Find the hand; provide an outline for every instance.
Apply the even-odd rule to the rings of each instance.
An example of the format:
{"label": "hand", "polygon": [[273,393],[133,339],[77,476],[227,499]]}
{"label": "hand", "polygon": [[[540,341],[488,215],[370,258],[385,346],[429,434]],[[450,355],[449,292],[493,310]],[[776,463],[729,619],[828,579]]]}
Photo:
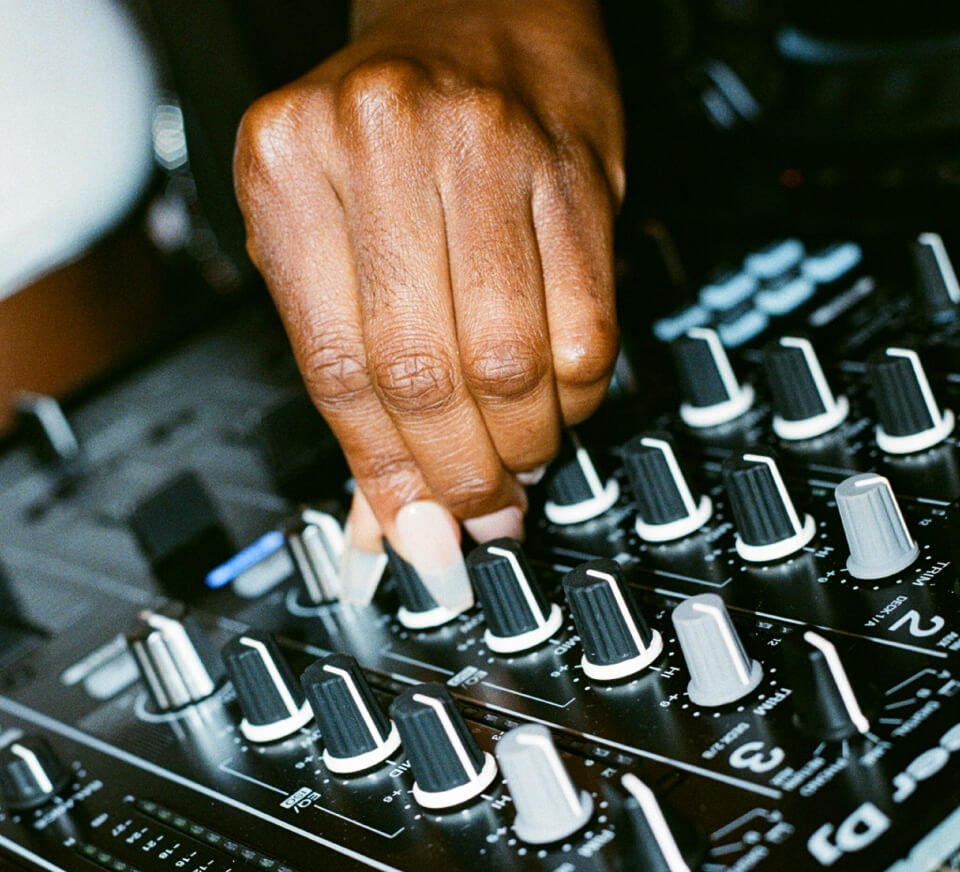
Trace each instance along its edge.
{"label": "hand", "polygon": [[362,555],[378,551],[381,531],[424,578],[438,602],[455,598],[430,570],[459,560],[459,520],[476,539],[520,534],[527,499],[520,478],[548,462],[558,449],[561,427],[583,421],[601,402],[618,352],[612,257],[613,218],[624,194],[622,119],[616,80],[596,8],[587,0],[421,0],[371,0],[354,8],[354,42],[300,80],[258,101],[246,114],[238,138],[234,172],[252,258],[264,276],[285,324],[308,390],[342,445],[360,491],[349,518],[351,547]]}

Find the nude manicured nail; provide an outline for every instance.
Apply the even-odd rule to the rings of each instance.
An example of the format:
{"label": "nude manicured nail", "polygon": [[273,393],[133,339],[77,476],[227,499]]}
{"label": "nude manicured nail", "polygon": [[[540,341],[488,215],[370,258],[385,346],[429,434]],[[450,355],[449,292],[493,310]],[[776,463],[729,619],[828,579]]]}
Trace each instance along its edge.
{"label": "nude manicured nail", "polygon": [[474,598],[461,551],[456,520],[444,507],[433,501],[422,500],[407,504],[398,513],[396,519],[397,544],[399,553],[416,571],[424,585],[437,604],[460,612],[472,606]]}
{"label": "nude manicured nail", "polygon": [[516,478],[522,485],[529,486],[535,485],[541,481],[548,467],[544,464],[526,472],[517,473]]}
{"label": "nude manicured nail", "polygon": [[522,510],[515,506],[509,506],[498,511],[482,516],[466,520],[462,523],[470,535],[477,543],[483,543],[494,539],[506,537],[522,540],[524,531]]}
{"label": "nude manicured nail", "polygon": [[[360,606],[369,604],[375,594],[387,562],[387,556],[382,552],[375,553],[356,547],[348,537],[339,565],[340,598],[341,602]],[[349,537],[349,525],[347,532]]]}

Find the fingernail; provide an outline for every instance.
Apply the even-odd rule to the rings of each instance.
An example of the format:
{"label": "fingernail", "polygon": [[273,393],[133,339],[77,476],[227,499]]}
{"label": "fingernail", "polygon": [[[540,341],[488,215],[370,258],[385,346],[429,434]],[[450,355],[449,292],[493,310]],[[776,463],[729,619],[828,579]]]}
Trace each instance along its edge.
{"label": "fingernail", "polygon": [[463,525],[472,538],[478,543],[483,543],[497,538],[508,537],[519,540],[523,539],[524,530],[522,510],[515,506],[508,507],[486,515],[465,520]]}
{"label": "fingernail", "polygon": [[355,605],[366,605],[372,600],[385,568],[387,559],[380,546],[382,534],[379,524],[362,492],[356,489],[344,531],[345,546],[339,564],[340,601]]}
{"label": "fingernail", "polygon": [[517,480],[522,484],[526,486],[531,486],[535,485],[541,481],[547,468],[547,464],[543,464],[530,471],[518,473],[516,475]]}
{"label": "fingernail", "polygon": [[437,604],[460,612],[472,606],[474,598],[461,551],[456,520],[444,507],[433,501],[422,500],[407,504],[399,511],[396,518],[397,546],[401,556],[413,566],[424,585]]}
{"label": "fingernail", "polygon": [[387,561],[386,555],[382,552],[376,553],[370,552],[353,545],[349,538],[349,524],[346,531],[348,539],[339,564],[340,598],[341,602],[361,606],[369,604],[372,600],[384,571]]}

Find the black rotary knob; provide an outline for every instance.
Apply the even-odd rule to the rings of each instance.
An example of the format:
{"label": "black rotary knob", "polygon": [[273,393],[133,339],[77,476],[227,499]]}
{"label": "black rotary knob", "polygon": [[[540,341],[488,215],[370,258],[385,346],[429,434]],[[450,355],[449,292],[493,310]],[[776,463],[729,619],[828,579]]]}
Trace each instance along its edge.
{"label": "black rotary knob", "polygon": [[517,653],[534,648],[546,641],[562,626],[563,617],[559,607],[547,601],[519,543],[514,539],[502,538],[478,546],[466,557],[467,568],[486,621],[485,642],[488,648],[495,653]]}
{"label": "black rotary knob", "polygon": [[[443,625],[455,619],[464,610],[457,610],[439,605],[427,589],[414,567],[400,556],[384,538],[383,545],[400,603],[397,616],[401,624],[410,629],[418,630],[429,629]],[[472,591],[467,598],[472,606]]]}
{"label": "black rotary knob", "polygon": [[848,417],[849,403],[844,396],[835,397],[824,375],[821,365],[809,340],[799,337],[783,337],[767,348],[764,360],[767,381],[772,398],[773,412],[772,427],[777,437],[789,441],[815,438],[839,426]]}
{"label": "black rotary knob", "polygon": [[313,713],[305,699],[301,685],[292,671],[275,640],[270,634],[251,631],[234,638],[224,646],[221,653],[244,717],[240,725],[241,731],[248,740],[258,743],[272,742],[290,736],[310,721]]}
{"label": "black rotary knob", "polygon": [[949,410],[941,411],[934,397],[919,357],[915,351],[903,348],[889,347],[872,357],[867,363],[879,422],[875,433],[877,445],[882,451],[892,454],[906,454],[924,450],[942,442],[952,431],[954,426],[954,413]]}
{"label": "black rotary knob", "polygon": [[70,779],[70,770],[62,763],[49,744],[42,736],[31,735],[12,741],[0,751],[0,805],[9,810],[16,811],[37,807],[53,797]]}
{"label": "black rotary knob", "polygon": [[612,560],[598,559],[583,563],[567,574],[563,582],[564,592],[583,648],[582,667],[587,677],[599,681],[611,681],[625,678],[640,672],[652,663],[662,652],[663,642],[660,633],[650,629],[623,578],[619,564]]}
{"label": "black rotary knob", "polygon": [[766,454],[744,453],[729,458],[723,466],[722,475],[737,530],[736,549],[743,559],[752,562],[762,562],[778,560],[796,552],[809,543],[815,534],[815,523],[809,515],[801,517],[796,510],[774,459]]}
{"label": "black rotary knob", "polygon": [[127,639],[155,705],[162,711],[176,710],[209,697],[226,678],[223,662],[207,636],[181,603],[170,603],[155,611],[146,610],[140,613]]}
{"label": "black rotary knob", "polygon": [[636,436],[623,446],[622,453],[624,467],[630,482],[637,509],[635,528],[641,539],[650,542],[663,542],[682,538],[703,526],[710,518],[713,504],[707,495],[695,495],[678,462],[670,441],[660,433]]}
{"label": "black rotary knob", "polygon": [[645,872],[689,872],[700,868],[707,854],[708,841],[705,835],[688,820],[680,815],[671,807],[663,805],[649,787],[635,775],[629,773],[623,776],[621,783],[627,795],[624,805],[624,812],[632,838],[627,849],[632,868],[641,869]]}
{"label": "black rotary knob", "polygon": [[717,333],[710,328],[693,328],[671,346],[684,400],[680,407],[680,418],[690,427],[699,429],[716,426],[730,422],[746,412],[753,404],[754,396],[753,387],[739,383]]}
{"label": "black rotary knob", "polygon": [[934,323],[942,323],[955,319],[960,308],[960,284],[942,239],[938,233],[926,232],[919,235],[912,248],[919,289],[929,320]]}
{"label": "black rotary knob", "polygon": [[302,511],[296,521],[290,524],[285,531],[285,539],[288,552],[297,571],[305,594],[309,602],[318,604],[337,600],[339,593],[339,563],[344,547],[343,531],[338,521],[329,514],[311,509]]}
{"label": "black rotary knob", "polygon": [[792,699],[795,711],[795,723],[801,731],[819,741],[838,741],[869,732],[870,723],[863,711],[835,646],[821,634],[809,628],[804,628],[790,635],[784,642],[785,667],[789,684],[793,692]]}
{"label": "black rotary knob", "polygon": [[496,762],[491,754],[481,751],[445,686],[435,683],[429,683],[410,688],[398,696],[391,707],[391,715],[399,731],[415,780],[413,795],[418,804],[427,809],[444,809],[458,806],[475,798],[492,783],[497,773]]}
{"label": "black rotary knob", "polygon": [[597,517],[612,508],[619,498],[619,486],[613,478],[604,481],[591,455],[583,445],[574,431],[569,430],[565,435],[561,452],[552,469],[552,474],[547,483],[544,512],[548,520],[555,524],[566,525],[582,523]]}
{"label": "black rotary knob", "polygon": [[382,763],[400,747],[400,737],[396,728],[384,713],[368,684],[356,660],[349,655],[331,654],[314,663],[303,673],[302,684],[325,744],[323,759],[328,769],[335,774],[351,774],[369,769]]}

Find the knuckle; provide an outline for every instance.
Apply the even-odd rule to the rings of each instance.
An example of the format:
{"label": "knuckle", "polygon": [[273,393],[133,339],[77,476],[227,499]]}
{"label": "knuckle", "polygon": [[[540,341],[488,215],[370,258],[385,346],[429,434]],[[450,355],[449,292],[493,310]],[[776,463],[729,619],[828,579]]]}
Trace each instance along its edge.
{"label": "knuckle", "polygon": [[370,391],[370,380],[365,355],[362,349],[352,349],[332,336],[323,336],[311,342],[310,349],[302,358],[300,366],[308,392],[321,410],[352,404]]}
{"label": "knuckle", "polygon": [[482,400],[500,400],[513,401],[522,399],[534,393],[547,377],[551,364],[542,352],[531,342],[522,338],[506,338],[492,337],[477,342],[464,354],[462,362],[465,383],[472,394]]}
{"label": "knuckle", "polygon": [[376,58],[364,61],[347,72],[339,84],[337,112],[347,131],[357,144],[391,142],[400,134],[409,133],[424,90],[428,85],[428,75],[424,68],[413,60],[402,58]]}
{"label": "knuckle", "polygon": [[421,347],[414,343],[408,343],[398,349],[380,349],[381,353],[373,366],[373,376],[382,401],[390,413],[402,415],[416,414],[420,415],[445,411],[455,402],[457,391],[456,367],[451,359],[441,351],[432,349],[425,345]]}
{"label": "knuckle", "polygon": [[615,324],[603,322],[594,329],[570,334],[554,346],[554,365],[557,382],[567,386],[588,386],[604,382],[611,377],[619,351],[619,335]]}

